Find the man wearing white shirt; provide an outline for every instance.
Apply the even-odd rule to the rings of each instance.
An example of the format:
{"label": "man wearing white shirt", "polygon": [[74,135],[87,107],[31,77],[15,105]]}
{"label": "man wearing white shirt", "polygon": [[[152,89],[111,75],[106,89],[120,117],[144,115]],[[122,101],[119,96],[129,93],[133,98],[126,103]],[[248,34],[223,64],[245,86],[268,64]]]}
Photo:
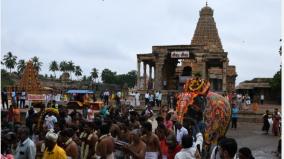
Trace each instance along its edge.
{"label": "man wearing white shirt", "polygon": [[44,126],[46,126],[48,130],[53,129],[54,129],[54,126],[56,122],[57,124],[57,119],[53,114],[49,113],[45,116],[45,121]]}
{"label": "man wearing white shirt", "polygon": [[177,141],[181,146],[182,140],[182,138],[183,136],[188,134],[188,130],[182,126],[182,124],[178,122],[177,124],[176,122],[176,127],[177,131],[176,136]]}
{"label": "man wearing white shirt", "polygon": [[110,92],[107,90],[106,90],[103,95],[104,97],[104,104],[108,105],[109,104],[109,100]]}
{"label": "man wearing white shirt", "polygon": [[23,126],[21,128],[20,126],[18,133],[20,141],[16,149],[15,159],[35,159],[36,155],[36,147],[34,143],[29,137],[29,129],[27,127]]}
{"label": "man wearing white shirt", "polygon": [[194,159],[201,158],[200,153],[201,155],[203,140],[203,136],[198,127],[196,123],[195,125],[195,128],[197,132],[196,137],[196,142],[194,142],[193,137],[187,134],[183,136],[182,137],[181,142],[182,147],[183,147],[181,151],[176,154],[175,159]]}
{"label": "man wearing white shirt", "polygon": [[16,91],[14,89],[12,92],[12,103],[15,104],[16,104]]}
{"label": "man wearing white shirt", "polygon": [[159,95],[159,91],[158,90],[155,94],[155,101],[158,108],[159,106],[158,99]]}
{"label": "man wearing white shirt", "polygon": [[25,90],[22,90],[20,98],[20,108],[24,108],[25,106],[25,102],[27,94],[26,94]]}
{"label": "man wearing white shirt", "polygon": [[135,93],[135,106],[140,106],[140,100],[139,102],[140,93],[136,92]]}
{"label": "man wearing white shirt", "polygon": [[121,91],[117,91],[116,95],[115,96],[116,106],[118,106],[118,108],[121,104],[121,99],[122,95]]}
{"label": "man wearing white shirt", "polygon": [[145,106],[149,104],[149,101],[150,95],[148,91],[145,93]]}
{"label": "man wearing white shirt", "polygon": [[158,92],[159,94],[158,95],[158,99],[157,97],[158,103],[158,107],[162,106],[161,105],[162,98],[162,94],[159,90]]}
{"label": "man wearing white shirt", "polygon": [[264,95],[262,93],[260,96],[260,100],[262,105],[264,104]]}

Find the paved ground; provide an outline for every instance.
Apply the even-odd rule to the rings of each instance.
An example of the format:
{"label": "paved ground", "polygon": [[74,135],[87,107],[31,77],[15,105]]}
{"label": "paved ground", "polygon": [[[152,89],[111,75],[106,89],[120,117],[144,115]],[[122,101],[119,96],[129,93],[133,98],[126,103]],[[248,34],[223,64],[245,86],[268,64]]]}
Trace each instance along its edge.
{"label": "paved ground", "polygon": [[243,122],[241,123],[237,123],[239,124],[237,129],[229,129],[228,134],[227,132],[227,137],[232,137],[236,139],[238,144],[238,148],[245,147],[249,147],[252,151],[256,159],[277,159],[275,152],[277,148],[279,137],[276,137],[271,134],[271,130],[268,135],[266,135],[261,131],[262,125],[261,123],[247,123]]}

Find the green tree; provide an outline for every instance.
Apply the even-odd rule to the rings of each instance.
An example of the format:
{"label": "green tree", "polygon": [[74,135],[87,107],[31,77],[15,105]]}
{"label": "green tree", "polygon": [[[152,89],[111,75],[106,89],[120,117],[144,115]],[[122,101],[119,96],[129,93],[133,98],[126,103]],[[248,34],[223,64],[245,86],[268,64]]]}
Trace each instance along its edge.
{"label": "green tree", "polygon": [[129,87],[133,88],[135,85],[137,81],[137,71],[133,70],[127,73],[127,83],[128,87]]}
{"label": "green tree", "polygon": [[128,85],[127,86],[132,88],[133,87],[135,86],[137,79],[137,72],[134,70],[127,73],[128,74],[123,74],[117,75],[115,79],[116,79],[116,83],[114,84],[117,84],[121,86],[122,88],[124,85]]}
{"label": "green tree", "polygon": [[68,80],[70,76],[68,72],[67,73],[68,69],[68,63],[65,61],[61,61],[63,62],[60,62],[59,66],[60,70],[62,73],[60,79],[64,81]]}
{"label": "green tree", "polygon": [[49,67],[49,71],[52,71],[54,74],[55,79],[56,77],[56,73],[55,75],[56,71],[59,71],[59,67],[57,62],[55,60],[51,62]]}
{"label": "green tree", "polygon": [[68,61],[67,64],[67,71],[69,72],[70,76],[71,77],[72,77],[72,73],[75,72],[75,66],[73,62],[72,61]]}
{"label": "green tree", "polygon": [[5,87],[10,86],[15,84],[15,82],[16,81],[12,80],[16,78],[13,78],[11,73],[8,73],[5,69],[1,69],[1,89],[3,89]]}
{"label": "green tree", "polygon": [[9,52],[5,55],[4,56],[3,62],[4,64],[10,71],[11,74],[11,70],[14,69],[17,63],[16,60],[17,60],[17,56],[15,56],[10,52]]}
{"label": "green tree", "polygon": [[67,72],[68,68],[68,65],[66,61],[62,61],[61,63],[60,61],[59,67],[60,71],[64,73]]}
{"label": "green tree", "polygon": [[75,66],[75,76],[80,77],[78,76],[82,76],[82,68],[81,70],[80,66]]}
{"label": "green tree", "polygon": [[17,68],[18,74],[22,74],[26,66],[25,60],[21,59],[22,60],[19,60],[17,64]]}
{"label": "green tree", "polygon": [[[282,74],[281,76],[282,72],[281,74],[282,70],[282,63],[280,66],[280,70],[276,72],[272,79],[271,78],[270,84],[272,92],[275,93],[277,99],[280,104],[281,102],[281,96],[282,96],[281,94],[282,90],[281,92],[282,84],[281,86],[282,76],[281,78]],[[280,56],[282,56],[282,46],[280,46],[279,51]],[[280,43],[282,40],[283,39],[280,39]]]}
{"label": "green tree", "polygon": [[280,70],[276,72],[276,73],[270,82],[270,85],[273,90],[277,91],[281,91],[281,68]]}
{"label": "green tree", "polygon": [[103,83],[115,84],[116,82],[116,72],[112,72],[112,71],[108,69],[104,69],[102,72],[101,78],[102,78]]}
{"label": "green tree", "polygon": [[39,72],[40,71],[43,64],[43,63],[39,61],[39,57],[35,56],[32,58],[33,67],[37,70],[35,71]]}
{"label": "green tree", "polygon": [[85,74],[82,78],[81,82],[79,82],[83,85],[88,85],[89,86],[92,80],[92,77],[90,76],[87,77]]}
{"label": "green tree", "polygon": [[281,75],[281,69],[277,72],[276,73],[272,79],[271,78],[270,85],[272,90],[276,95],[277,98],[281,100],[281,86],[282,88],[281,82],[282,80]]}
{"label": "green tree", "polygon": [[93,67],[91,74],[92,79],[95,80],[98,78],[98,69],[94,68]]}
{"label": "green tree", "polygon": [[82,78],[82,81],[86,81],[87,79],[86,75],[85,74]]}

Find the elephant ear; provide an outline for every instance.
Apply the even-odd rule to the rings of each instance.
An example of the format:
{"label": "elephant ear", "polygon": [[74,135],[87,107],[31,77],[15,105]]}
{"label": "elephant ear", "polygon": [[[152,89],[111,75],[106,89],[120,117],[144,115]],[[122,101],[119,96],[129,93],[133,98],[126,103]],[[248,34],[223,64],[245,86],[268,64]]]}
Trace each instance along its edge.
{"label": "elephant ear", "polygon": [[207,96],[207,106],[205,107],[204,116],[205,126],[204,139],[207,144],[216,144],[219,137],[225,136],[226,133],[228,129],[231,117],[231,108],[229,103],[227,99],[217,93],[209,92]]}
{"label": "elephant ear", "polygon": [[184,93],[180,93],[178,97],[177,105],[176,109],[177,115],[177,121],[181,122],[182,124],[183,120],[184,114],[187,112],[189,103],[191,99],[192,98],[190,93],[186,93],[182,92]]}

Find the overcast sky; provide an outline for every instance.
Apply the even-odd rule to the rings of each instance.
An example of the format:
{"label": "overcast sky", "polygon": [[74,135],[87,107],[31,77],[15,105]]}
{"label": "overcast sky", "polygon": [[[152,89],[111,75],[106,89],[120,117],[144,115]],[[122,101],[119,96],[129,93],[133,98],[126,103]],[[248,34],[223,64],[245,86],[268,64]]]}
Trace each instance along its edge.
{"label": "overcast sky", "polygon": [[[59,61],[66,60],[72,60],[76,65],[80,65],[83,70],[83,74],[88,75],[94,66],[100,70],[108,68],[119,73],[124,73],[137,68],[136,53],[150,53],[153,45],[169,45],[190,44],[199,16],[200,9],[205,6],[205,0],[83,0],[1,0],[1,59],[9,50],[20,59],[27,60],[37,55],[44,64],[41,73],[52,74],[48,70],[49,63],[53,60]],[[279,68],[281,60],[278,51],[280,45],[281,23],[281,0],[209,0],[209,5],[214,11],[214,17],[222,43],[224,49],[228,54],[230,65],[235,65],[238,76],[237,83],[257,77],[272,77]]]}

